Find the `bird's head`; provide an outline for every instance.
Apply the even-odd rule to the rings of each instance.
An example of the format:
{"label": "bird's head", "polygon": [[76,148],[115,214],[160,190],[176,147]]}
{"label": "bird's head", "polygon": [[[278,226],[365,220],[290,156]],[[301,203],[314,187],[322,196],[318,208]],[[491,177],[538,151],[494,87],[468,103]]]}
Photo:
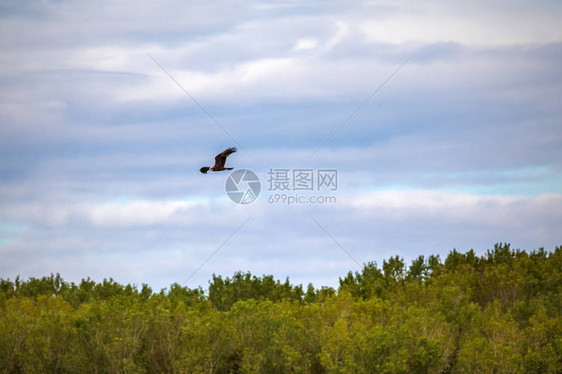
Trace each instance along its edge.
{"label": "bird's head", "polygon": [[210,167],[202,167],[200,170],[200,172],[206,174],[209,169],[210,171]]}

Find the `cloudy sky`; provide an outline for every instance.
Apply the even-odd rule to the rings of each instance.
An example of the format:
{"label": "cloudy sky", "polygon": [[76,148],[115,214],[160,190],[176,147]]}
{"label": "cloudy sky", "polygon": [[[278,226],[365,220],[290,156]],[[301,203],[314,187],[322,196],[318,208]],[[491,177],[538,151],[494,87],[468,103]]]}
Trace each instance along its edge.
{"label": "cloudy sky", "polygon": [[[336,286],[341,275],[360,269],[359,264],[399,255],[408,263],[417,256],[472,249],[481,255],[498,242],[510,242],[514,248],[551,250],[562,243],[562,27],[562,4],[559,0],[449,1],[191,1],[7,1],[0,5],[0,278],[40,276],[58,272],[67,280],[115,278],[119,282],[151,285],[156,291],[175,282],[205,289],[213,273],[229,276],[238,270],[270,275],[297,283]],[[253,170],[262,182],[260,197],[245,206],[231,201],[224,191],[228,172],[200,174],[198,168],[211,165],[216,154],[232,145],[240,150],[228,159],[229,166]],[[269,189],[269,170],[336,169],[338,188],[307,191]],[[336,199],[327,204],[274,202],[282,196]]]}

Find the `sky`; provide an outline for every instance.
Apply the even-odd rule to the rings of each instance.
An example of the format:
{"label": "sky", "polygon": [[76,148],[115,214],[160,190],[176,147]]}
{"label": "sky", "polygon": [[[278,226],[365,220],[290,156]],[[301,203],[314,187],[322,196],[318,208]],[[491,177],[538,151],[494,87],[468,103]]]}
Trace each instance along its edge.
{"label": "sky", "polygon": [[[9,0],[0,2],[0,278],[39,277],[59,272],[66,281],[112,278],[120,283],[148,284],[157,291],[174,283],[206,289],[213,275],[232,276],[237,271],[271,275],[296,284],[337,287],[339,278],[367,263],[398,255],[408,264],[420,255],[445,257],[453,249],[484,254],[498,242],[511,243],[512,248],[553,250],[562,243],[562,27],[562,4],[559,0],[523,1],[288,1],[25,1]],[[239,150],[227,159],[227,166],[253,171],[260,179],[260,195],[247,205],[233,202],[224,190],[230,171],[200,174],[201,166],[212,166],[216,154],[233,145]],[[317,175],[326,169],[337,175],[337,183],[321,185]],[[312,180],[294,178],[300,172],[312,173]],[[247,191],[249,184],[241,180],[237,188]]]}

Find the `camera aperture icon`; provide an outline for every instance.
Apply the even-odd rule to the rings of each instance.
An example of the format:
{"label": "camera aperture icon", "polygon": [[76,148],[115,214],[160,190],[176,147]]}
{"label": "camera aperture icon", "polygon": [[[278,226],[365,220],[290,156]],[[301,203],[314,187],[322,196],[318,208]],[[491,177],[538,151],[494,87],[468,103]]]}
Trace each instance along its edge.
{"label": "camera aperture icon", "polygon": [[261,183],[257,175],[252,171],[248,169],[238,169],[231,173],[226,180],[225,189],[227,194],[232,201],[239,204],[248,204],[256,200],[259,195],[261,188]]}

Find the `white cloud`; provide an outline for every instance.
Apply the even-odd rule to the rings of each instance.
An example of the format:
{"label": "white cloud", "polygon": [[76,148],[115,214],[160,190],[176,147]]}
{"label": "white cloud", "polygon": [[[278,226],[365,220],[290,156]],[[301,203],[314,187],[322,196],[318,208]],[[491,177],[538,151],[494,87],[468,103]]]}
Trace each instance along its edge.
{"label": "white cloud", "polygon": [[514,7],[501,6],[497,3],[467,2],[457,3],[435,2],[420,3],[402,2],[396,10],[387,15],[361,22],[361,29],[369,40],[389,43],[420,42],[431,43],[452,41],[463,44],[486,45],[510,44],[547,43],[562,41],[562,32],[559,26],[559,20],[562,10],[555,6],[548,11],[536,7],[512,6]]}
{"label": "white cloud", "polygon": [[[123,204],[119,203],[109,203],[94,207],[89,213],[90,219],[95,226],[142,226],[162,224],[170,224],[172,219],[179,214],[195,207],[202,205],[204,203],[198,202],[170,201],[135,201],[135,202]],[[193,223],[194,217],[190,220],[183,220],[185,225]]]}
{"label": "white cloud", "polygon": [[407,10],[397,14],[392,14],[386,18],[362,21],[361,29],[369,40],[388,43],[422,42],[426,43],[447,42],[451,41],[463,44],[484,45],[511,44],[546,43],[558,42],[562,41],[562,33],[559,26],[560,11],[549,14],[534,10],[527,10],[518,12],[508,8],[493,9],[485,7],[463,11],[461,7],[444,7],[435,4],[433,8]]}
{"label": "white cloud", "polygon": [[341,21],[337,21],[336,24],[336,31],[334,35],[329,39],[326,45],[326,49],[331,49],[335,46],[342,42],[350,33],[350,28],[346,22]]}
{"label": "white cloud", "polygon": [[317,40],[313,38],[304,38],[298,40],[294,48],[293,49],[297,51],[302,50],[307,50],[316,48],[318,44],[318,40]]}
{"label": "white cloud", "polygon": [[562,194],[542,194],[538,196],[502,196],[474,194],[459,192],[432,190],[386,190],[349,198],[344,204],[351,206],[359,212],[381,216],[387,216],[397,220],[419,217],[437,217],[441,220],[453,219],[468,222],[493,225],[499,227],[506,223],[510,226],[524,227],[528,223],[527,219],[552,218],[557,210],[562,208]]}

